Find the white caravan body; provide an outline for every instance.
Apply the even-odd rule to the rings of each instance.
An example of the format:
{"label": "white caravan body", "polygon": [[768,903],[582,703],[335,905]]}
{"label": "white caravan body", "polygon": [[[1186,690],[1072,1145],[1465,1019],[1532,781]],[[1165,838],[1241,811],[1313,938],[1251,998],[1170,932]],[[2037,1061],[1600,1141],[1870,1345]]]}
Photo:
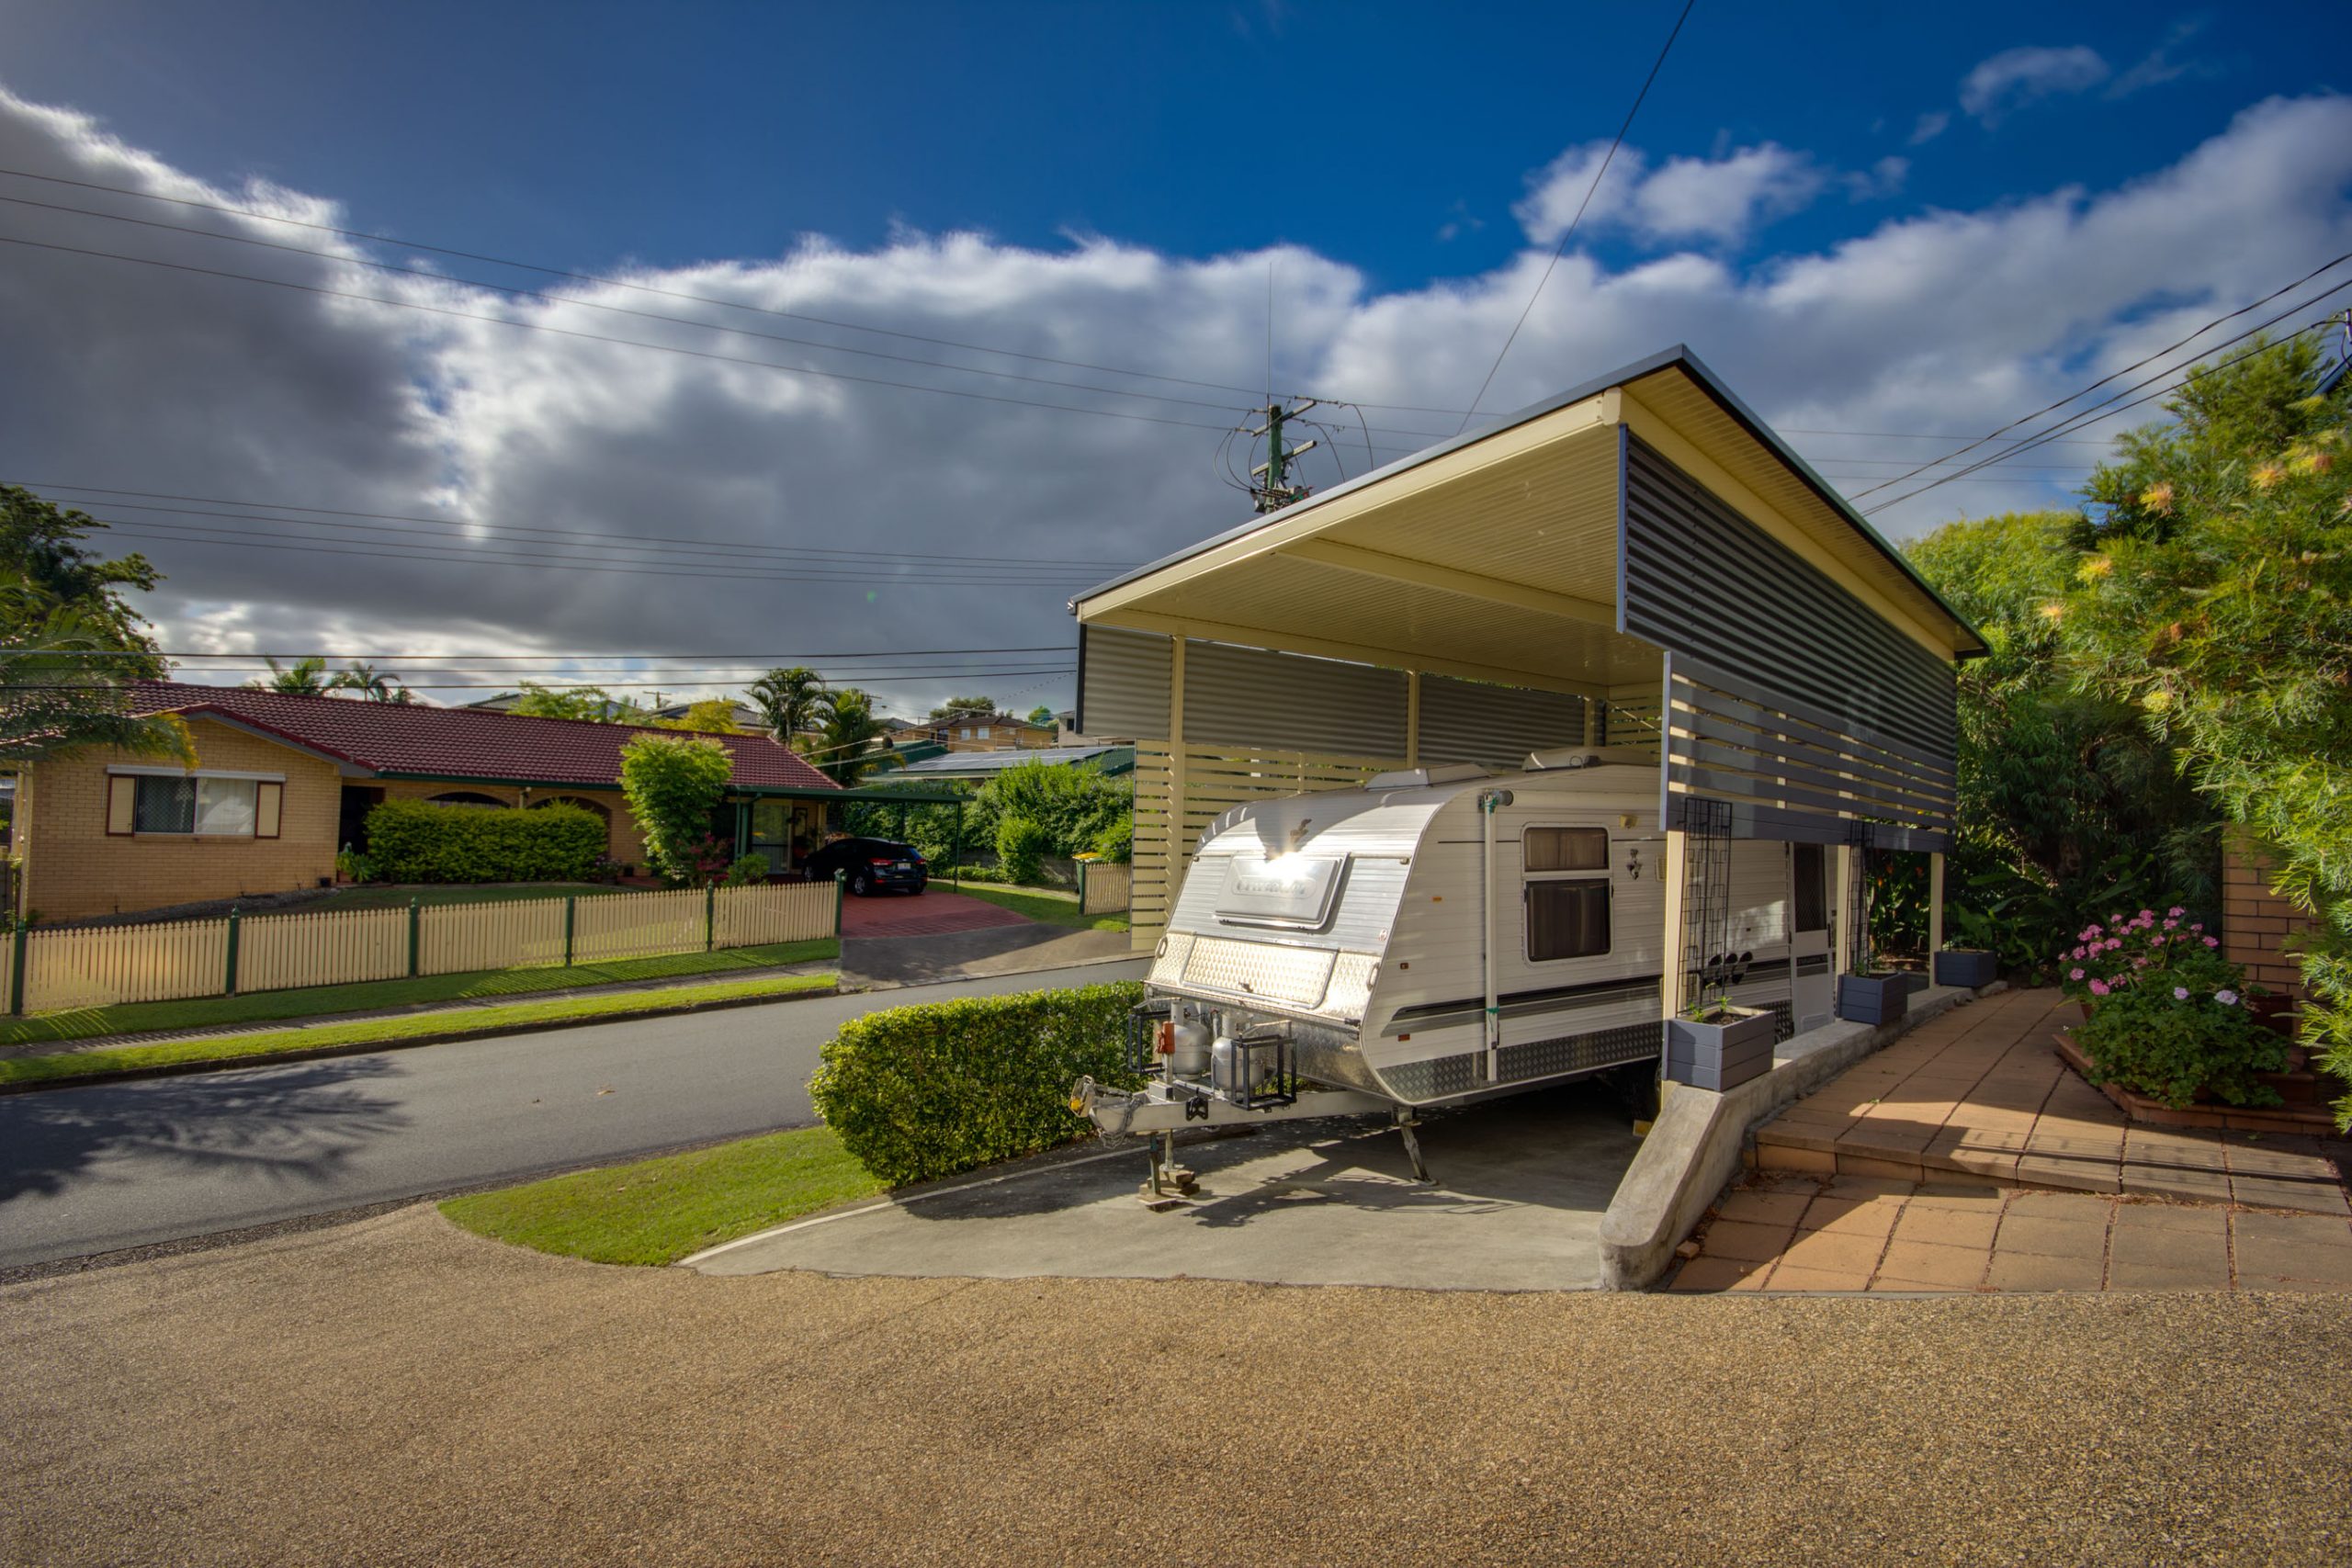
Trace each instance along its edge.
{"label": "white caravan body", "polygon": [[[1619,752],[1542,753],[1524,773],[1494,776],[1467,765],[1385,774],[1360,789],[1314,793],[1234,808],[1202,838],[1148,976],[1148,991],[1219,1040],[1280,1035],[1297,1077],[1412,1107],[1510,1092],[1660,1056],[1665,841],[1659,829],[1657,762]],[[1792,852],[1778,841],[1731,844],[1730,942],[1745,971],[1733,999],[1778,1013],[1781,1036],[1792,1032]],[[1491,913],[1497,1028],[1489,1039],[1487,929]],[[1485,810],[1494,796],[1490,863]]]}

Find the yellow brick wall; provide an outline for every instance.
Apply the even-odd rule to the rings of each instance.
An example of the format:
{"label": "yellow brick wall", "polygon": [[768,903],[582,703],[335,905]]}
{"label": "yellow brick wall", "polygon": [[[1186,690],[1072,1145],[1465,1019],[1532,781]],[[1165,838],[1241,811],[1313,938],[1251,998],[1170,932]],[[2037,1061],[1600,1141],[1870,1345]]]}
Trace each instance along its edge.
{"label": "yellow brick wall", "polygon": [[30,800],[20,817],[19,846],[26,859],[26,908],[46,920],[130,912],[175,904],[306,888],[333,874],[342,779],[333,763],[206,719],[190,723],[199,767],[285,775],[279,839],[269,840],[152,835],[111,837],[105,833],[108,764],[155,762],[109,750],[30,768]]}
{"label": "yellow brick wall", "polygon": [[2303,997],[2299,964],[2286,947],[2288,937],[2309,927],[2310,919],[2269,890],[2269,860],[2258,845],[2241,834],[2233,834],[2225,845],[2223,866],[2223,940],[2225,955],[2245,968],[2247,977],[2273,993],[2289,998],[2299,1006]]}

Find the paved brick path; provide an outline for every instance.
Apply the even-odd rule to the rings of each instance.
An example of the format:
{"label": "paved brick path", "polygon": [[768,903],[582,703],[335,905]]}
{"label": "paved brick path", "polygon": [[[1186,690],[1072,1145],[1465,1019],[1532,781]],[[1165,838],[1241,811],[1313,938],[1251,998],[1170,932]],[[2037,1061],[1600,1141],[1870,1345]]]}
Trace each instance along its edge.
{"label": "paved brick path", "polygon": [[1683,1265],[1668,1287],[1676,1291],[2011,1292],[2221,1289],[2352,1292],[2352,1221],[2343,1217],[2046,1190],[1890,1182],[1863,1178],[1767,1175],[1730,1190],[1698,1237],[1700,1255]]}
{"label": "paved brick path", "polygon": [[2064,1064],[2052,1045],[2057,1029],[2079,1021],[2079,1010],[2053,989],[2007,993],[1934,1020],[1865,1061],[1757,1131],[1756,1163],[1759,1168],[1916,1182],[1951,1179],[2228,1202],[2346,1215],[2348,1207],[2337,1168],[2352,1145],[2291,1134],[2249,1130],[2173,1130],[2130,1124],[2111,1102]]}
{"label": "paved brick path", "polygon": [[944,934],[997,927],[1019,926],[1031,923],[1023,916],[996,904],[940,889],[934,885],[921,895],[884,894],[863,898],[845,897],[842,900],[842,931],[845,937],[863,938]]}
{"label": "paved brick path", "polygon": [[2152,1289],[2352,1290],[2352,1214],[2340,1173],[2348,1146],[2336,1141],[2258,1132],[2149,1129],[2132,1123],[2055,1055],[2054,1032],[2079,1015],[2057,992],[2011,992],[1931,1021],[1757,1131],[1754,1176],[1728,1191],[1688,1246],[1694,1251],[1668,1282],[1677,1291],[2044,1292]]}

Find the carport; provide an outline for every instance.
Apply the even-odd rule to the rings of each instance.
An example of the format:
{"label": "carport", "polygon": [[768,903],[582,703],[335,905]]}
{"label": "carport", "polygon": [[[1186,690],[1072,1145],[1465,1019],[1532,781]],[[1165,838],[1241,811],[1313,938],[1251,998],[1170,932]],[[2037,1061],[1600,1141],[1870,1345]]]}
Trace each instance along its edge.
{"label": "carport", "polygon": [[1877,532],[1686,349],[1677,346],[1103,584],[1071,604],[1080,626],[1079,727],[1089,733],[1137,737],[1134,943],[1151,950],[1201,832],[1231,806],[1272,795],[1349,786],[1386,769],[1463,761],[1513,771],[1531,750],[1579,745],[1639,748],[1658,763],[1658,824],[1667,836],[1667,952],[1684,955],[1662,978],[1662,1012],[1684,1006],[1705,940],[1712,842],[1771,839],[1834,852],[1831,973],[1845,972],[1865,950],[1860,851],[1883,848],[1933,855],[1930,947],[1940,945],[1942,858],[1952,828],[1956,661],[1984,652],[1983,642]]}

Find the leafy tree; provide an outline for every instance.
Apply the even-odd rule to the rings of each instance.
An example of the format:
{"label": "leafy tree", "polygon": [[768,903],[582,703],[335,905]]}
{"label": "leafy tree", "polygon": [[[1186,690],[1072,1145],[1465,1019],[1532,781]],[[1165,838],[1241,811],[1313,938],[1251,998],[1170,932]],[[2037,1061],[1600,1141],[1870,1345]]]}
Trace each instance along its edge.
{"label": "leafy tree", "polygon": [[197,761],[187,726],[173,715],[143,716],[132,713],[128,688],[105,660],[89,657],[114,648],[119,640],[119,623],[100,611],[64,605],[17,571],[0,568],[0,763],[19,764],[65,758],[96,748],[116,748],[133,754],[172,758],[191,768]]}
{"label": "leafy tree", "polygon": [[733,759],[723,745],[712,739],[643,734],[633,737],[622,750],[621,788],[656,872],[672,881],[697,886],[726,871],[726,858],[720,857],[714,872],[708,852],[714,815],[732,777]]}
{"label": "leafy tree", "polygon": [[[2178,424],[2138,436],[2091,484],[2106,511],[2086,524],[2090,547],[2073,589],[2052,607],[2091,688],[2133,706],[2149,730],[2177,747],[2193,781],[2265,843],[2276,863],[2274,888],[2317,919],[2300,957],[2307,993],[2302,1032],[2336,1075],[2352,1079],[2352,448],[2345,393],[2325,400],[2312,393],[2315,355],[2293,341],[2192,377],[2168,406]],[[2352,1096],[2337,1103],[2339,1122],[2352,1127]]]}
{"label": "leafy tree", "polygon": [[380,671],[365,662],[352,662],[327,682],[330,689],[353,691],[368,700],[382,703],[407,704],[413,702],[413,694],[401,682],[399,676]]}
{"label": "leafy tree", "polygon": [[85,547],[84,536],[107,525],[78,511],[55,505],[19,487],[0,484],[0,581],[9,584],[17,615],[25,616],[28,628],[58,610],[72,615],[76,637],[87,640],[88,651],[120,650],[126,658],[85,658],[84,663],[107,666],[115,680],[160,679],[166,672],[143,620],[122,593],[123,589],[153,590],[161,577],[137,552],[110,561]]}
{"label": "leafy tree", "polygon": [[854,687],[827,690],[823,696],[819,734],[811,756],[817,766],[842,787],[853,787],[878,761],[869,753],[873,742],[882,732],[868,695]]}
{"label": "leafy tree", "polygon": [[331,684],[339,684],[338,679],[329,675],[325,660],[316,656],[306,656],[296,660],[290,665],[281,665],[275,657],[267,657],[266,661],[272,673],[268,678],[247,682],[248,688],[288,694],[317,695],[325,694]]}
{"label": "leafy tree", "polygon": [[1056,725],[1057,717],[1055,711],[1049,705],[1040,704],[1026,716],[1029,723],[1034,726],[1043,728],[1052,728]]}
{"label": "leafy tree", "polygon": [[968,716],[990,716],[998,710],[994,698],[985,696],[958,696],[951,698],[945,705],[932,709],[928,717],[935,723]]}
{"label": "leafy tree", "polygon": [[643,722],[642,709],[628,698],[613,696],[598,686],[552,687],[527,681],[521,682],[519,696],[508,711],[518,716],[590,720],[599,722]]}
{"label": "leafy tree", "polygon": [[759,713],[766,731],[778,744],[789,746],[817,725],[825,686],[821,677],[814,671],[804,667],[773,668],[750,685],[745,695]]}
{"label": "leafy tree", "polygon": [[736,734],[743,732],[735,718],[733,704],[726,699],[712,698],[696,701],[690,705],[684,715],[676,718],[656,719],[650,722],[657,728],[709,733]]}
{"label": "leafy tree", "polygon": [[1064,856],[1091,852],[1107,828],[1132,817],[1133,791],[1130,780],[1106,777],[1095,767],[1032,761],[1001,771],[979,791],[982,808],[978,819],[993,830],[1004,820],[1016,818],[1031,822],[1043,831],[1046,852]]}
{"label": "leafy tree", "polygon": [[[1995,946],[2007,968],[2043,968],[2086,910],[2179,899],[2211,909],[2216,900],[2219,812],[2181,777],[2172,747],[2148,732],[2131,705],[2080,688],[2047,606],[2071,584],[2082,555],[2073,541],[2079,521],[2067,513],[2026,513],[1950,524],[1907,548],[1923,575],[1984,634],[1991,652],[1962,666],[1959,679],[1958,819],[1949,892],[1962,939]],[[1924,933],[1925,888],[1902,884],[1903,874],[1920,872],[1905,855],[1875,889],[1877,908],[1896,919],[1912,907]]]}
{"label": "leafy tree", "polygon": [[81,513],[58,507],[18,487],[0,485],[0,756],[16,762],[58,758],[97,747],[118,747],[136,754],[175,757],[194,765],[187,728],[173,717],[138,717],[131,710],[128,682],[163,677],[165,669],[143,621],[121,591],[152,589],[160,578],[141,555],[107,561],[84,547],[84,536],[105,525]]}

